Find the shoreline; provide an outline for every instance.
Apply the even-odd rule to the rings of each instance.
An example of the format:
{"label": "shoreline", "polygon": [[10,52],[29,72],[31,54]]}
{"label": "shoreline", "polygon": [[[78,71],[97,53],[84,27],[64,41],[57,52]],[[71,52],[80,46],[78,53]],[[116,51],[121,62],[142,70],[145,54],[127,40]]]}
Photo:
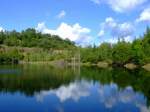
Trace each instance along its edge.
{"label": "shoreline", "polygon": [[[62,67],[60,68],[67,66],[80,66],[91,67],[106,68],[114,67],[121,68],[125,68],[131,70],[140,69],[138,68],[143,69],[150,72],[150,63],[148,63],[144,65],[137,65],[133,63],[128,63],[119,65],[107,62],[108,61],[103,61],[96,63],[98,64],[94,63],[89,63],[91,62],[83,63],[70,63],[64,60],[65,59],[59,59],[61,60],[47,61],[20,61],[17,63],[15,64],[36,64],[34,65],[39,64],[45,64],[57,67]],[[5,65],[9,64],[14,65],[11,63],[4,63],[0,65]]]}
{"label": "shoreline", "polygon": [[124,65],[122,66],[112,66],[114,65],[104,61],[100,62],[96,63],[98,64],[90,63],[78,63],[72,64],[74,63],[69,63],[63,60],[57,60],[55,61],[43,61],[31,62],[33,61],[28,62],[24,61],[21,61],[17,64],[47,64],[53,66],[61,67],[68,66],[78,66],[93,67],[91,66],[95,67],[93,66],[100,68],[107,68],[112,67],[125,68],[131,70],[142,68],[143,69],[150,72],[150,63],[140,66],[141,65],[137,65],[133,63],[122,64]]}

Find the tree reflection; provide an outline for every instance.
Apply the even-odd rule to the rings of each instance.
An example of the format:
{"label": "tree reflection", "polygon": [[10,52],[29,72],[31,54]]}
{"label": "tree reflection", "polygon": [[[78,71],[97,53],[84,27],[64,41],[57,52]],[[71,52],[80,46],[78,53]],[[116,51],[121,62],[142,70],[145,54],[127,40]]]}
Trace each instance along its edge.
{"label": "tree reflection", "polygon": [[[124,69],[111,69],[113,68],[106,69],[92,68],[88,68],[82,67],[81,70],[80,76],[73,70],[72,69],[67,67],[65,68],[57,68],[46,65],[19,65],[15,66],[2,66],[0,70],[0,91],[4,93],[5,92],[13,93],[18,91],[28,96],[32,96],[36,93],[41,93],[42,91],[46,91],[53,90],[53,93],[58,93],[58,89],[60,92],[62,89],[61,87],[69,87],[71,91],[75,90],[69,86],[74,82],[77,81],[82,82],[80,81],[85,80],[88,82],[98,83],[102,85],[111,85],[112,83],[117,85],[118,89],[122,90],[128,88],[128,87],[132,87],[133,91],[137,92],[141,92],[147,99],[147,103],[150,104],[150,73],[143,70],[139,70],[131,71]],[[81,88],[76,91],[78,94],[78,90],[80,92]],[[72,96],[73,92],[69,94]]]}

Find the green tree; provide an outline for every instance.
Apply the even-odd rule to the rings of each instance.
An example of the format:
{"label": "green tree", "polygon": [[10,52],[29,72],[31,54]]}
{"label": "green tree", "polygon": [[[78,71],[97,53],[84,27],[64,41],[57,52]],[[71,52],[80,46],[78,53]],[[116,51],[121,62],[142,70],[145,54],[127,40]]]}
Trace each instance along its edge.
{"label": "green tree", "polygon": [[5,32],[1,31],[0,34],[0,44],[4,44],[3,43],[5,39]]}
{"label": "green tree", "polygon": [[109,43],[102,43],[98,48],[99,61],[107,61],[112,60],[112,45]]}
{"label": "green tree", "polygon": [[137,39],[133,41],[132,46],[133,56],[132,61],[136,64],[143,64],[144,62],[143,63],[144,55],[142,41],[142,39],[140,38],[141,39]]}
{"label": "green tree", "polygon": [[113,60],[115,63],[122,64],[126,63],[132,59],[132,54],[131,43],[130,43],[123,41],[119,41],[118,43],[113,46],[113,50],[112,54]]}
{"label": "green tree", "polygon": [[145,55],[144,60],[145,63],[149,63],[150,61],[150,28],[148,27],[145,34],[144,33],[143,44],[142,42],[144,54]]}

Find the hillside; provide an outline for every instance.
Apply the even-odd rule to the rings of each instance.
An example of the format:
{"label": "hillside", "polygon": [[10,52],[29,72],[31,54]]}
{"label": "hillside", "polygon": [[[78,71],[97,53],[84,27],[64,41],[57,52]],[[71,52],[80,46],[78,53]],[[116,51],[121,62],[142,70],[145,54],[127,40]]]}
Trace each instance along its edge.
{"label": "hillside", "polygon": [[8,31],[0,32],[0,43],[1,45],[12,46],[29,47],[37,47],[47,49],[70,49],[75,47],[75,43],[70,41],[71,40],[66,39],[64,40],[59,37],[59,36],[47,34],[43,34],[39,32],[38,33],[35,29],[29,28],[21,32],[11,31],[10,32]]}
{"label": "hillside", "polygon": [[34,29],[29,28],[24,31],[20,32],[13,31],[7,32],[9,31],[1,32],[0,33],[0,63],[17,63],[20,61],[25,61],[27,62],[32,61],[30,62],[39,61],[51,61],[55,60],[66,59],[66,57],[70,56],[71,53],[69,52],[76,48],[75,43],[67,39],[65,40],[61,39],[59,36],[47,34],[43,34],[39,32],[38,32]]}

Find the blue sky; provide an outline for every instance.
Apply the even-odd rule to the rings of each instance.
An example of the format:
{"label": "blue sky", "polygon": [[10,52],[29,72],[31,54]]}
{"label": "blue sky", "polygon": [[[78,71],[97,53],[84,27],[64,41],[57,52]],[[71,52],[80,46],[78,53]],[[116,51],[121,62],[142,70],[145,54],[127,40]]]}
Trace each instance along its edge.
{"label": "blue sky", "polygon": [[115,43],[118,39],[118,37],[124,37],[126,41],[132,41],[136,37],[143,34],[147,26],[150,26],[150,0],[0,0],[0,30],[11,30],[15,29],[18,31],[31,27],[32,28],[36,28],[37,31],[41,31],[43,33],[47,33],[56,34],[62,37],[63,39],[68,38],[71,40],[76,42],[77,44],[86,45],[95,43],[97,45],[104,41],[109,42]]}

